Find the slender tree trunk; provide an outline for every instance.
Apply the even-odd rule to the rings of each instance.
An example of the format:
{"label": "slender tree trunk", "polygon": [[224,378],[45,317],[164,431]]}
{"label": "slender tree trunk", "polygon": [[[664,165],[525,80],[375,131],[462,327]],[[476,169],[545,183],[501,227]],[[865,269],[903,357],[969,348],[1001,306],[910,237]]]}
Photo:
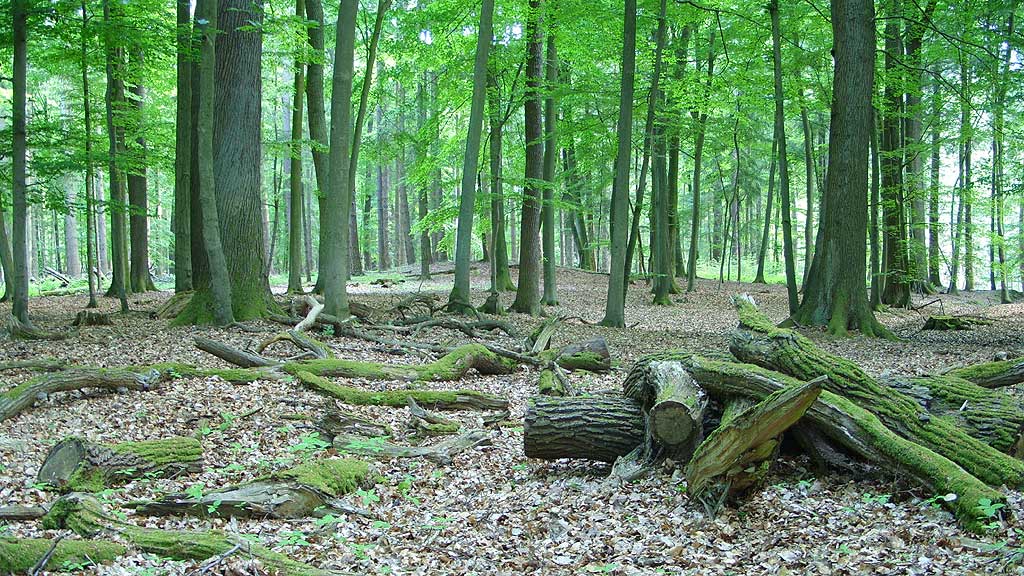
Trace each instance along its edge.
{"label": "slender tree trunk", "polygon": [[77,278],[82,273],[77,230],[77,222],[75,214],[76,204],[76,200],[73,189],[69,184],[65,190],[65,203],[67,207],[67,211],[63,216],[64,223],[63,230],[64,248],[66,268],[67,275],[72,278]]}
{"label": "slender tree trunk", "polygon": [[877,123],[875,119],[877,112],[873,106],[871,132],[869,145],[870,149],[871,162],[869,216],[869,242],[870,246],[869,263],[870,282],[869,303],[872,310],[876,310],[880,307],[883,276],[880,269],[880,247],[878,213],[880,202],[880,192],[881,164],[879,156],[879,149]]}
{"label": "slender tree trunk", "polygon": [[318,193],[316,194],[320,219],[317,266],[318,272],[314,292],[323,293],[322,271],[327,255],[326,228],[331,224],[325,219],[326,211],[326,193],[328,189],[328,154],[325,150],[329,147],[323,87],[324,83],[324,71],[320,58],[324,56],[324,18],[321,0],[305,0],[306,18],[316,25],[307,27],[307,41],[314,56],[307,66],[306,93],[308,130],[311,140],[317,144],[311,150]]}
{"label": "slender tree trunk", "polygon": [[923,133],[922,81],[921,62],[922,58],[921,51],[925,29],[924,22],[929,22],[937,4],[936,0],[929,0],[922,14],[915,16],[918,20],[907,22],[906,56],[907,64],[904,74],[905,111],[903,118],[906,155],[906,174],[905,189],[910,202],[910,228],[909,265],[914,289],[924,293],[932,293],[933,289],[928,280],[929,268],[926,232],[928,226],[926,210],[927,194],[924,184],[924,156],[921,152]]}
{"label": "slender tree trunk", "polygon": [[[134,293],[156,290],[149,269],[149,221],[147,162],[147,143],[140,133],[134,142],[137,147],[133,158],[135,169],[128,172],[127,183],[130,212],[129,224],[130,230],[130,290]],[[134,104],[140,123],[144,113],[145,91],[141,78],[137,78],[132,84],[130,89],[134,97]],[[141,47],[135,46],[130,53],[133,65],[137,70],[136,75],[141,75],[144,61],[144,53]]]}
{"label": "slender tree trunk", "polygon": [[[766,258],[772,219],[772,209],[775,202],[774,195],[775,175],[778,156],[778,141],[776,135],[773,135],[769,168],[769,179],[767,189],[767,198],[764,219],[764,224],[758,256],[758,264],[756,273],[754,283],[766,283],[764,276],[764,266]],[[805,265],[809,267],[810,260]]]}
{"label": "slender tree trunk", "polygon": [[[303,116],[304,66],[302,60],[302,51],[297,51],[293,68],[294,81],[291,114],[291,128],[288,146],[290,209],[289,214],[288,279],[287,292],[292,293],[302,293],[302,265],[304,210],[304,199],[302,177],[302,151],[301,144],[303,133]],[[300,22],[305,19],[304,0],[295,0],[295,16]]]}
{"label": "slender tree trunk", "polygon": [[196,24],[202,36],[199,69],[199,91],[200,95],[197,125],[197,141],[199,168],[198,172],[203,235],[209,272],[209,285],[210,305],[215,323],[222,326],[230,324],[234,319],[232,308],[232,287],[223,246],[221,242],[220,219],[215,176],[215,145],[214,141],[216,86],[217,33],[220,7],[217,0],[204,0],[199,4],[204,10],[196,15]]}
{"label": "slender tree trunk", "polygon": [[[488,63],[487,78],[487,95],[489,134],[489,162],[491,195],[492,245],[492,256],[491,263],[494,270],[492,281],[496,291],[507,291],[516,289],[510,276],[508,251],[505,232],[506,225],[502,159],[503,145],[503,137],[502,132],[504,124],[501,111],[501,99],[496,76],[496,60],[493,53]],[[429,246],[429,236],[423,235],[424,246]]]}
{"label": "slender tree trunk", "polygon": [[109,201],[111,220],[112,283],[107,295],[116,295],[120,302],[121,312],[128,312],[127,292],[128,270],[126,259],[125,198],[123,175],[117,164],[117,159],[123,152],[123,128],[115,117],[115,111],[124,101],[124,89],[120,74],[123,58],[122,49],[116,46],[114,36],[119,26],[115,23],[109,0],[103,0],[104,21],[108,28],[105,40],[107,85],[105,99],[109,146],[108,157]]}
{"label": "slender tree trunk", "polygon": [[[704,142],[706,134],[707,109],[708,103],[703,103],[704,110],[700,112],[695,111],[691,112],[695,125],[694,164],[693,171],[691,229],[689,255],[687,266],[687,292],[693,292],[696,288],[696,271],[699,243],[701,178]],[[709,33],[707,68],[707,78],[704,90],[705,96],[710,91],[714,68],[715,56],[715,50],[714,43],[717,31],[713,26]]]}
{"label": "slender tree trunk", "polygon": [[328,184],[322,217],[322,241],[326,243],[324,254],[326,258],[321,264],[321,273],[324,277],[324,299],[326,312],[344,319],[350,315],[345,281],[348,274],[349,254],[348,238],[350,224],[349,220],[353,194],[348,184],[349,180],[352,125],[351,112],[352,80],[354,64],[354,41],[358,0],[341,0],[336,27],[336,43],[331,105],[332,111]]}
{"label": "slender tree trunk", "polygon": [[555,234],[555,172],[558,155],[558,100],[556,96],[558,85],[559,65],[556,44],[557,28],[555,24],[555,17],[558,3],[554,0],[550,0],[547,9],[548,20],[547,24],[545,80],[547,94],[544,105],[544,136],[543,177],[544,183],[542,213],[543,283],[543,292],[541,303],[546,306],[558,306],[556,273]]}
{"label": "slender tree trunk", "polygon": [[[1000,72],[996,82],[994,102],[993,141],[993,159],[992,192],[995,211],[993,218],[994,231],[990,245],[996,244],[998,254],[998,268],[1000,299],[1002,303],[1010,303],[1007,278],[1008,274],[1006,258],[1004,230],[1004,187],[1005,171],[1004,167],[1005,115],[1005,102],[1008,89],[1011,58],[1011,49],[1008,45],[1003,55]],[[1006,28],[1006,37],[1013,38],[1015,29],[1015,13],[1018,2],[1013,1]],[[1018,236],[1024,235],[1024,230],[1018,230]],[[1004,50],[1000,44],[998,50]],[[994,288],[994,276],[992,282]]]}
{"label": "slender tree trunk", "polygon": [[881,185],[883,224],[883,248],[885,256],[885,278],[881,298],[882,304],[905,309],[911,305],[911,272],[907,247],[906,204],[906,191],[903,175],[903,151],[900,122],[902,91],[899,85],[904,81],[896,59],[902,51],[897,18],[899,14],[898,3],[893,3],[894,7],[885,26],[885,85],[883,94],[882,137],[880,154],[881,164]]}
{"label": "slender tree trunk", "polygon": [[[86,269],[89,291],[89,301],[86,308],[98,308],[96,297],[99,279],[96,257],[96,246],[95,237],[96,221],[93,154],[92,141],[92,124],[88,69],[88,28],[89,14],[86,0],[82,0],[81,63],[84,128],[84,142],[86,155],[85,174],[86,247]],[[0,214],[0,223],[4,219]]]}
{"label": "slender tree trunk", "polygon": [[930,165],[929,206],[928,276],[930,285],[938,289],[942,286],[940,269],[941,251],[941,239],[942,227],[939,214],[939,202],[941,155],[941,123],[942,103],[938,83],[933,81],[931,98],[932,102],[931,154]]}
{"label": "slender tree trunk", "polygon": [[542,194],[540,183],[543,177],[544,153],[541,86],[544,76],[543,67],[544,45],[541,27],[542,11],[542,0],[529,0],[529,13],[527,23],[527,55],[526,76],[527,94],[524,105],[526,167],[521,226],[521,244],[519,264],[519,284],[511,310],[532,315],[539,314],[538,274],[541,256],[538,243]]}
{"label": "slender tree trunk", "polygon": [[473,73],[471,108],[463,164],[458,225],[456,240],[455,273],[454,286],[450,294],[448,304],[450,309],[463,313],[472,311],[469,282],[476,186],[476,177],[479,160],[487,86],[486,86],[488,54],[492,38],[492,20],[494,0],[483,0],[480,17]]}
{"label": "slender tree trunk", "polygon": [[963,257],[964,279],[965,290],[970,291],[974,290],[974,252],[972,207],[975,199],[972,169],[973,128],[970,116],[972,112],[971,72],[966,55],[961,57],[961,71],[963,99],[962,105],[964,121],[961,128],[963,140],[963,170],[964,178],[962,182],[961,203],[964,207],[962,228],[964,253]]}
{"label": "slender tree trunk", "polygon": [[315,264],[313,260],[312,229],[313,225],[312,220],[312,204],[311,193],[308,187],[303,184],[302,189],[302,193],[304,205],[303,212],[303,221],[304,269],[307,283],[312,281],[312,274]]}
{"label": "slender tree trunk", "polygon": [[792,206],[790,197],[787,146],[785,128],[784,99],[782,79],[781,45],[778,0],[770,0],[769,7],[772,22],[775,99],[775,129],[778,141],[780,198],[782,206],[781,213],[783,238],[784,263],[787,285],[789,311],[791,315],[797,311],[798,301],[795,271],[795,257],[792,234],[791,212]]}
{"label": "slender tree trunk", "polygon": [[[668,156],[665,122],[659,121],[652,136],[653,168],[652,191],[652,211],[655,223],[652,233],[651,249],[654,296],[653,301],[654,305],[671,305],[670,293],[673,276],[671,268],[671,236],[669,228],[668,167]],[[658,112],[664,105],[664,99],[659,86],[659,78],[661,71],[663,53],[667,35],[666,0],[661,0],[659,4],[659,17],[656,35],[655,80],[651,96],[654,109]]]}
{"label": "slender tree trunk", "polygon": [[[418,133],[416,150],[417,158],[417,164],[425,163],[427,159],[427,152],[429,148],[426,142],[425,134],[427,130],[427,84],[425,79],[418,82],[417,91]],[[424,226],[420,233],[420,278],[424,280],[430,279],[430,265],[432,258],[432,252],[429,230]],[[428,215],[428,201],[429,187],[420,183],[417,199],[419,220],[422,222]]]}
{"label": "slender tree trunk", "polygon": [[[390,175],[387,163],[378,161],[377,170],[376,208],[377,212],[377,255],[378,269],[383,271],[391,268],[388,232],[389,213],[388,206],[390,190]],[[375,123],[378,149],[378,154],[382,154],[384,148],[383,111],[382,105],[378,105],[376,113],[377,118]]]}
{"label": "slender tree trunk", "polygon": [[804,230],[804,242],[805,246],[804,263],[804,270],[802,283],[806,283],[807,274],[814,254],[814,244],[813,225],[814,219],[815,167],[813,136],[806,103],[801,97],[801,121],[803,130],[805,171],[805,188],[806,214]]}

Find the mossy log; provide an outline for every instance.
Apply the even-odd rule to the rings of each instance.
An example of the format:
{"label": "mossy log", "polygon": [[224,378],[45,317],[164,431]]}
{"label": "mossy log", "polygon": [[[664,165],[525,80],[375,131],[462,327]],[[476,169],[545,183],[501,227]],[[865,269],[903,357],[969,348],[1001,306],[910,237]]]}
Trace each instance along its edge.
{"label": "mossy log", "polygon": [[950,418],[971,435],[1000,451],[1020,457],[1021,453],[1018,449],[1024,428],[1024,403],[1015,396],[1002,391],[985,388],[964,379],[947,374],[943,375],[907,378],[895,377],[884,378],[882,382],[917,400],[931,414]]}
{"label": "mossy log", "polygon": [[[111,541],[62,539],[55,541],[43,538],[0,538],[0,574],[29,574],[40,570],[67,571],[69,566],[92,566],[113,560],[125,554],[127,550],[123,545]],[[46,558],[45,565],[41,565]]]}
{"label": "mossy log", "polygon": [[338,576],[340,572],[321,569],[290,559],[287,555],[273,551],[257,543],[258,537],[247,535],[238,535],[216,530],[190,531],[181,531],[144,528],[119,520],[104,510],[98,500],[88,494],[75,493],[64,496],[55,502],[49,513],[43,520],[43,528],[52,529],[68,528],[80,536],[89,538],[99,535],[119,536],[143,552],[178,560],[204,560],[224,555],[236,549],[240,555],[258,560],[267,570],[286,576]]}
{"label": "mossy log", "polygon": [[431,412],[418,405],[412,397],[407,399],[410,414],[409,427],[417,436],[443,436],[457,434],[461,427],[459,423]]}
{"label": "mossy log", "polygon": [[[892,431],[874,414],[848,399],[830,391],[827,384],[816,401],[809,407],[802,422],[813,426],[837,446],[863,460],[885,469],[890,476],[910,476],[932,494],[957,493],[957,499],[942,503],[951,508],[963,524],[970,529],[979,530],[988,519],[981,513],[980,501],[1005,502],[1005,497],[949,459]],[[705,359],[683,351],[658,353],[640,361],[673,359],[682,362],[695,380],[711,394],[717,396],[747,396],[759,401],[777,391],[802,384],[801,380],[754,365]]]}
{"label": "mossy log", "polygon": [[538,394],[546,396],[562,397],[570,395],[562,381],[558,377],[553,369],[544,369],[539,373],[537,387]]}
{"label": "mossy log", "polygon": [[109,487],[126,483],[131,480],[144,477],[171,477],[184,473],[195,473],[202,469],[202,446],[196,438],[179,437],[137,442],[126,442],[108,445],[93,442],[77,437],[69,437],[56,444],[49,452],[37,474],[37,481],[62,492],[99,492]]}
{"label": "mossy log", "polygon": [[643,415],[640,403],[632,399],[614,396],[560,397],[535,397],[530,400],[524,420],[524,450],[527,457],[546,459],[574,458],[593,460],[612,463],[621,456],[627,455],[644,441]]}
{"label": "mossy log", "polygon": [[543,360],[550,361],[567,370],[574,371],[582,370],[593,372],[608,372],[611,368],[611,360],[606,341],[602,336],[583,342],[570,344],[561,348],[545,350],[537,356]]}
{"label": "mossy log", "polygon": [[937,330],[941,331],[950,330],[970,330],[976,325],[990,325],[991,321],[979,318],[969,317],[962,317],[939,315],[933,315],[928,318],[922,328],[924,330]]}
{"label": "mossy log", "polygon": [[806,338],[791,330],[777,328],[750,302],[738,297],[735,301],[739,312],[741,329],[734,333],[729,349],[736,358],[804,380],[810,380],[823,375],[828,376],[826,389],[844,397],[876,415],[888,429],[957,463],[974,476],[991,485],[1024,486],[1024,463],[973,437],[951,417],[930,414],[913,398],[879,382],[850,361],[823,351]]}
{"label": "mossy log", "polygon": [[322,417],[317,421],[315,425],[321,436],[329,442],[336,436],[340,434],[346,434],[371,437],[382,436],[390,436],[392,432],[388,426],[367,419],[359,415],[330,406]]}
{"label": "mossy log", "polygon": [[10,506],[0,506],[0,520],[9,521],[21,521],[37,519],[43,517],[47,512],[46,508],[39,506],[8,505]]}
{"label": "mossy log", "polygon": [[13,417],[30,407],[40,398],[44,398],[53,393],[92,388],[112,390],[124,389],[141,391],[154,389],[170,375],[157,369],[146,369],[138,371],[112,368],[88,368],[82,367],[39,375],[7,391],[0,394],[0,422]]}
{"label": "mossy log", "polygon": [[508,400],[490,394],[469,390],[431,390],[415,389],[376,391],[364,390],[341,385],[322,377],[299,369],[295,374],[303,385],[313,391],[339,400],[344,403],[354,405],[370,405],[400,407],[406,406],[410,397],[422,406],[440,410],[501,410],[508,407]]}
{"label": "mossy log", "polygon": [[197,348],[224,360],[234,365],[244,368],[252,368],[273,366],[279,364],[275,361],[250,352],[239,349],[219,341],[204,337],[197,337],[193,340]]}
{"label": "mossy log", "polygon": [[346,435],[336,436],[333,441],[334,448],[340,453],[361,455],[381,459],[406,458],[423,458],[440,465],[449,465],[455,456],[467,450],[490,443],[492,433],[478,429],[467,431],[455,437],[444,440],[435,444],[415,446],[394,444],[382,438],[369,438]]}
{"label": "mossy log", "polygon": [[449,381],[461,379],[471,370],[488,375],[513,373],[518,365],[515,361],[501,356],[489,350],[481,344],[467,344],[458,347],[433,362],[422,364],[397,365],[340,359],[330,359],[312,360],[284,364],[284,371],[294,374],[301,371],[321,376],[331,376],[372,380],[424,381]]}
{"label": "mossy log", "polygon": [[361,487],[367,487],[372,484],[369,465],[363,461],[343,458],[329,458],[308,462],[265,478],[205,493],[197,498],[187,494],[173,494],[154,501],[135,502],[129,505],[141,514],[153,516],[170,515],[183,515],[205,517],[267,518],[286,519],[320,516],[332,512],[332,501]]}
{"label": "mossy log", "polygon": [[176,293],[153,312],[154,318],[161,319],[172,320],[178,316],[189,304],[194,292],[188,291]]}
{"label": "mossy log", "polygon": [[1009,360],[981,363],[950,370],[946,375],[962,378],[984,388],[997,388],[1009,386],[1024,382],[1024,359],[1019,358]]}
{"label": "mossy log", "polygon": [[624,384],[623,395],[641,403],[646,416],[646,426],[652,441],[664,449],[664,455],[677,460],[686,460],[703,438],[703,419],[709,400],[707,395],[678,362],[666,361],[647,362],[631,372],[631,377]]}
{"label": "mossy log", "polygon": [[735,495],[748,488],[762,478],[780,442],[783,433],[800,419],[822,391],[821,381],[814,381],[788,387],[773,393],[759,403],[747,407],[743,401],[727,406],[720,425],[700,445],[685,468],[689,494],[699,497],[714,484],[721,484],[726,494]]}
{"label": "mossy log", "polygon": [[334,354],[327,345],[307,334],[296,329],[292,329],[277,334],[263,341],[257,347],[256,352],[262,354],[266,348],[275,343],[280,342],[289,342],[309,356],[316,359],[324,359],[333,358]]}
{"label": "mossy log", "polygon": [[52,358],[35,358],[27,360],[16,360],[0,362],[0,372],[14,370],[29,370],[46,372],[63,370],[67,367],[67,363],[63,360]]}

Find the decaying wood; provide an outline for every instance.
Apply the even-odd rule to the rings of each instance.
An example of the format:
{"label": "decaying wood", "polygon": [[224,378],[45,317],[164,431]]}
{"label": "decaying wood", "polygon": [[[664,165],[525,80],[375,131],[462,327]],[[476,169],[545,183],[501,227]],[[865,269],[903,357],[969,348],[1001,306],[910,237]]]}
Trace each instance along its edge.
{"label": "decaying wood", "polygon": [[556,374],[555,370],[553,369],[545,369],[540,372],[538,376],[537,391],[540,395],[561,397],[570,395],[569,391],[564,384],[562,380]]}
{"label": "decaying wood", "polygon": [[283,576],[337,576],[343,573],[331,570],[324,570],[290,559],[285,555],[271,550],[259,544],[256,536],[237,535],[217,530],[193,531],[164,530],[138,527],[128,522],[120,520],[104,510],[100,502],[90,495],[76,493],[64,496],[54,503],[49,514],[44,519],[43,524],[46,529],[69,528],[81,537],[90,538],[100,535],[117,536],[143,552],[180,560],[203,560],[223,554],[238,546],[239,553],[257,560],[267,569]]}
{"label": "decaying wood", "polygon": [[34,358],[25,360],[16,360],[0,362],[0,371],[21,370],[54,371],[62,370],[67,367],[67,363],[63,360],[51,358]]}
{"label": "decaying wood", "polygon": [[554,351],[550,350],[540,354],[541,358],[549,359],[565,369],[570,371],[583,370],[593,372],[608,372],[611,368],[611,360],[606,341],[602,336],[583,342],[570,344]]}
{"label": "decaying wood", "polygon": [[933,315],[928,318],[922,328],[922,330],[970,330],[977,325],[988,325],[992,322],[986,319],[975,317],[961,317],[955,316]]}
{"label": "decaying wood", "polygon": [[53,393],[92,388],[112,390],[123,389],[141,391],[153,389],[170,376],[168,372],[154,369],[145,369],[140,371],[112,368],[90,368],[82,367],[39,375],[7,391],[0,394],[0,422],[13,417],[30,407],[40,398],[44,398]]}
{"label": "decaying wood", "polygon": [[390,436],[392,432],[388,426],[372,421],[354,413],[336,408],[333,402],[329,402],[329,406],[323,417],[318,420],[315,425],[321,436],[329,442],[336,436],[340,434],[374,437],[381,436]]}
{"label": "decaying wood", "polygon": [[153,314],[158,319],[172,319],[177,317],[189,304],[194,293],[189,291],[187,292],[180,292],[175,294],[160,306]]}
{"label": "decaying wood", "polygon": [[130,503],[137,513],[150,516],[179,515],[228,518],[267,518],[286,519],[325,515],[333,511],[332,501],[359,488],[372,485],[370,470],[366,464],[355,460],[334,458],[309,462],[262,479],[204,493],[197,497],[184,493],[168,495],[157,500]]}
{"label": "decaying wood", "polygon": [[46,340],[55,341],[67,339],[71,334],[67,332],[48,332],[40,329],[34,326],[23,323],[12,314],[6,314],[0,327],[0,339],[6,337],[17,340]]}
{"label": "decaying wood", "polygon": [[398,407],[406,406],[409,398],[416,400],[418,404],[438,410],[501,410],[508,408],[508,400],[490,394],[469,390],[460,390],[444,391],[417,389],[405,389],[382,391],[369,391],[341,385],[320,376],[300,370],[294,373],[302,384],[313,391],[351,405],[372,405]]}
{"label": "decaying wood", "polygon": [[413,397],[407,398],[410,415],[409,426],[416,436],[440,436],[458,434],[461,425],[457,422],[426,410],[417,404]]}
{"label": "decaying wood", "polygon": [[415,446],[394,444],[382,438],[370,438],[341,435],[334,437],[333,444],[338,453],[362,455],[380,459],[405,458],[423,458],[440,465],[449,465],[455,456],[467,450],[490,443],[491,432],[476,429],[464,432],[458,436],[441,441],[435,444]]}
{"label": "decaying wood", "polygon": [[644,441],[643,416],[640,403],[632,399],[614,396],[561,397],[535,397],[530,400],[524,420],[524,449],[527,457],[546,459],[574,458],[613,462],[619,457],[628,454]]}
{"label": "decaying wood", "polygon": [[698,497],[711,488],[712,484],[721,484],[726,493],[736,494],[748,488],[762,476],[755,468],[766,467],[780,442],[782,433],[799,420],[821,392],[822,380],[816,380],[783,389],[772,394],[760,402],[751,406],[735,404],[724,413],[721,423],[698,447],[686,467],[688,493]]}
{"label": "decaying wood", "polygon": [[686,371],[680,363],[671,361],[654,361],[642,364],[632,370],[624,385],[623,395],[640,402],[645,412],[647,429],[652,441],[664,450],[665,455],[676,460],[687,460],[703,437],[703,421],[708,402],[708,396]]}
{"label": "decaying wood", "polygon": [[536,355],[550,347],[551,339],[561,322],[560,316],[553,316],[547,318],[538,325],[528,337],[527,342],[530,347],[530,353]]}
{"label": "decaying wood", "polygon": [[41,506],[7,505],[9,506],[0,506],[0,520],[11,521],[22,521],[38,519],[46,515],[48,510]]}
{"label": "decaying wood", "polygon": [[139,442],[130,442],[108,445],[93,442],[77,437],[68,437],[54,445],[48,453],[37,475],[37,481],[59,491],[97,492],[141,477],[172,477],[182,473],[193,473],[202,469],[202,445],[194,438],[181,437]]}
{"label": "decaying wood", "polygon": [[197,348],[224,360],[234,365],[245,368],[249,368],[273,366],[280,363],[275,361],[250,352],[248,352],[219,341],[204,337],[197,337],[193,340]]}
{"label": "decaying wood", "polygon": [[962,378],[984,388],[999,388],[1024,383],[1024,359],[1018,358],[977,364],[954,369],[948,372],[947,375]]}
{"label": "decaying wood", "polygon": [[260,343],[256,349],[257,353],[262,354],[266,348],[275,343],[280,342],[289,342],[304,352],[304,354],[313,358],[322,359],[335,357],[333,353],[328,346],[307,334],[296,329],[293,329],[278,333]]}
{"label": "decaying wood", "polygon": [[801,379],[809,380],[827,374],[826,389],[845,398],[876,415],[887,428],[914,442],[955,462],[983,482],[992,485],[1024,486],[1024,463],[973,437],[952,418],[940,415],[932,415],[913,398],[879,382],[850,361],[823,351],[806,338],[791,330],[778,329],[749,301],[736,299],[742,329],[734,333],[730,349],[736,358]]}

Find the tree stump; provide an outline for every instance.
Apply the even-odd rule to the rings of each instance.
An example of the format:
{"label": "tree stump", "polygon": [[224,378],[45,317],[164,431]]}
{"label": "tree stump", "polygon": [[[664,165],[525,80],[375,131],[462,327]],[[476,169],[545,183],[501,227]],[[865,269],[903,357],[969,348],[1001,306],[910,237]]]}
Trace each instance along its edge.
{"label": "tree stump", "polygon": [[624,384],[624,395],[640,402],[647,416],[647,429],[652,441],[664,448],[666,456],[679,460],[687,460],[703,436],[703,417],[709,401],[706,392],[697,384],[680,363],[672,361],[654,361],[635,365]]}

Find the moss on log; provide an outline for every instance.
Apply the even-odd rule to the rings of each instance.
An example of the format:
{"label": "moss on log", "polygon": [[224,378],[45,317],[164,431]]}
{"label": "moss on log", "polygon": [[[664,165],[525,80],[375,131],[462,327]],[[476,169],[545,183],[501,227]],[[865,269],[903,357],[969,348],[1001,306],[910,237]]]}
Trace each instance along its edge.
{"label": "moss on log", "polygon": [[882,384],[849,361],[823,351],[806,338],[791,330],[777,328],[750,302],[737,298],[736,302],[742,329],[733,334],[730,349],[736,358],[807,381],[823,375],[828,376],[826,389],[845,398],[876,415],[888,429],[957,463],[971,474],[991,485],[1024,486],[1024,463],[973,437],[950,417],[930,414],[911,397]]}
{"label": "moss on log", "polygon": [[[127,550],[123,545],[111,541],[62,539],[56,542],[42,538],[0,538],[0,574],[27,574],[38,568],[54,571],[67,571],[110,561],[125,554]],[[39,565],[48,553],[49,557],[43,567]]]}
{"label": "moss on log", "polygon": [[301,518],[330,512],[332,500],[371,484],[369,464],[359,460],[340,458],[328,458],[308,462],[257,480],[203,494],[197,498],[185,493],[168,495],[158,500],[137,502],[130,504],[138,513],[146,515],[184,515],[204,517],[273,518],[282,519]]}
{"label": "moss on log", "polygon": [[572,371],[583,370],[593,372],[608,372],[611,368],[610,354],[604,337],[600,337],[587,341],[568,345],[558,349],[550,349],[540,352],[537,356],[542,360],[554,362],[563,369]]}
{"label": "moss on log", "polygon": [[428,390],[418,389],[375,391],[368,391],[341,385],[321,376],[297,368],[295,375],[306,387],[313,391],[339,400],[345,403],[355,405],[370,405],[400,407],[406,406],[409,398],[413,398],[421,406],[441,410],[501,410],[508,407],[508,400],[490,394],[469,390]]}
{"label": "moss on log", "polygon": [[710,434],[698,447],[685,469],[689,493],[699,497],[714,483],[722,483],[729,494],[735,494],[749,487],[761,478],[778,446],[782,433],[799,420],[821,392],[821,381],[816,381],[791,386],[775,392],[755,405],[746,407],[741,403],[735,403],[723,416],[721,425]]}
{"label": "moss on log", "polygon": [[449,381],[461,379],[472,369],[482,374],[508,374],[514,372],[518,365],[515,361],[498,355],[480,344],[467,344],[458,347],[433,362],[419,365],[396,365],[340,359],[320,359],[289,363],[283,367],[286,372],[297,375],[298,370],[319,376],[332,376],[373,380],[426,381]]}
{"label": "moss on log", "polygon": [[537,386],[539,395],[560,397],[567,396],[568,392],[563,384],[557,377],[554,371],[549,369],[544,369],[539,373]]}
{"label": "moss on log", "polygon": [[976,325],[990,325],[991,321],[979,318],[937,315],[933,315],[928,318],[923,326],[922,330],[937,330],[941,331],[952,330],[971,330]]}
{"label": "moss on log", "polygon": [[39,375],[7,391],[0,394],[0,422],[13,417],[32,406],[37,399],[53,393],[91,388],[114,390],[122,389],[135,390],[151,390],[170,377],[168,373],[154,369],[136,370],[113,368],[90,368],[82,367]]}
{"label": "moss on log", "polygon": [[56,501],[43,521],[44,528],[51,529],[67,528],[83,537],[93,537],[100,534],[120,536],[141,551],[178,560],[204,560],[225,554],[237,549],[241,555],[255,558],[268,570],[286,576],[337,576],[339,572],[320,569],[291,559],[285,554],[275,552],[257,543],[258,537],[232,534],[216,530],[190,531],[180,531],[143,528],[117,519],[105,511],[99,501],[89,495],[76,493],[64,496]]}
{"label": "moss on log", "polygon": [[632,399],[612,396],[563,397],[535,397],[530,400],[524,420],[524,450],[527,457],[546,459],[575,458],[613,463],[619,456],[625,456],[644,441],[643,415],[640,403]]}
{"label": "moss on log", "polygon": [[99,492],[109,487],[126,483],[133,479],[152,476],[172,476],[186,472],[199,472],[202,465],[202,448],[200,442],[193,438],[178,437],[147,441],[104,445],[76,437],[69,437],[56,444],[49,452],[37,475],[37,481],[62,492]]}
{"label": "moss on log", "polygon": [[947,375],[964,379],[985,388],[997,388],[1009,386],[1024,382],[1024,359],[1018,359],[981,363],[950,370]]}
{"label": "moss on log", "polygon": [[[832,392],[826,387],[804,415],[804,422],[811,424],[832,442],[849,452],[888,471],[892,476],[911,476],[932,494],[958,494],[957,500],[942,503],[951,508],[963,525],[978,532],[989,519],[982,514],[980,504],[984,500],[997,503],[1005,501],[1005,497],[946,457],[901,436],[886,427],[878,417],[850,400]],[[754,365],[705,359],[680,350],[652,355],[653,359],[664,360],[669,358],[681,361],[697,382],[712,394],[725,396],[740,395],[760,400],[779,390],[802,384],[801,380]],[[642,358],[638,364],[648,360]]]}
{"label": "moss on log", "polygon": [[379,459],[410,458],[423,458],[440,465],[449,465],[455,456],[465,451],[490,442],[492,433],[478,429],[467,431],[455,437],[446,439],[435,444],[415,446],[395,444],[381,437],[369,438],[346,435],[335,436],[333,443],[335,449],[340,453],[361,455]]}

